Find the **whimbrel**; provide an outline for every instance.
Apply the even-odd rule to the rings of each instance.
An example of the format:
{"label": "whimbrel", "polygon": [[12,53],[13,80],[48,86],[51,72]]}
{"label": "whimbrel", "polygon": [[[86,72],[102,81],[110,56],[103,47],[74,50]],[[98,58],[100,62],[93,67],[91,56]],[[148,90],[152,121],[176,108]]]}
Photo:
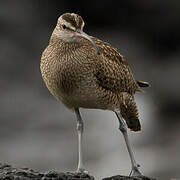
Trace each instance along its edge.
{"label": "whimbrel", "polygon": [[124,57],[120,54],[118,50],[109,44],[95,37],[90,36],[83,32],[84,22],[81,16],[73,13],[65,13],[58,18],[57,24],[53,32],[48,45],[42,55],[40,67],[43,79],[47,87],[53,96],[59,101],[60,101],[67,107],[75,112],[77,119],[78,145],[78,152],[79,158],[77,172],[85,172],[85,169],[83,165],[82,152],[82,139],[84,124],[79,111],[79,108],[88,108],[108,110],[114,111],[119,121],[119,128],[123,135],[128,149],[132,166],[131,175],[134,176],[140,176],[139,166],[136,162],[128,140],[127,127],[133,131],[141,131],[141,126],[139,120],[137,107],[134,98],[135,91],[141,91],[141,87],[147,87],[149,83],[135,80],[128,64]]}

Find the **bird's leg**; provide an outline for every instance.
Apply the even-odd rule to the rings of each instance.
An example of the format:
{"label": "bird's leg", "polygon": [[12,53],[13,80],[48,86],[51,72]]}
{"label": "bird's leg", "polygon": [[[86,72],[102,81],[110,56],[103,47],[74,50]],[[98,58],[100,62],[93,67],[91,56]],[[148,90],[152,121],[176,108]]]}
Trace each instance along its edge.
{"label": "bird's leg", "polygon": [[85,171],[87,174],[87,170],[86,172],[85,170],[83,165],[82,152],[82,137],[84,128],[84,124],[82,119],[78,108],[76,108],[75,111],[77,119],[77,124],[78,140],[78,165],[77,172],[82,172],[80,173],[84,172],[85,174]]}
{"label": "bird's leg", "polygon": [[127,130],[127,126],[120,113],[119,112],[115,112],[117,117],[119,121],[119,129],[122,133],[124,137],[125,141],[130,157],[132,168],[131,173],[130,171],[130,176],[142,176],[142,175],[138,168],[139,168],[139,165],[136,163],[133,152],[132,153],[131,147],[129,141]]}

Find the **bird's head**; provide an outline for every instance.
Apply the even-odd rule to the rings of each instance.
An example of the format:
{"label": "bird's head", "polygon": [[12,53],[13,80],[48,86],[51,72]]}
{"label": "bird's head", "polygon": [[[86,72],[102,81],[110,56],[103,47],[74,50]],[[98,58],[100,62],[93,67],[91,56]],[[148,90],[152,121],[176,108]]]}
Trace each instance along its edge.
{"label": "bird's head", "polygon": [[92,46],[93,45],[99,55],[99,49],[95,43],[91,38],[90,36],[83,32],[84,22],[81,16],[78,15],[74,13],[66,13],[62,15],[58,18],[57,24],[55,30],[56,36],[62,40],[69,43],[76,42],[80,42],[81,38],[87,39],[87,40],[91,42]]}

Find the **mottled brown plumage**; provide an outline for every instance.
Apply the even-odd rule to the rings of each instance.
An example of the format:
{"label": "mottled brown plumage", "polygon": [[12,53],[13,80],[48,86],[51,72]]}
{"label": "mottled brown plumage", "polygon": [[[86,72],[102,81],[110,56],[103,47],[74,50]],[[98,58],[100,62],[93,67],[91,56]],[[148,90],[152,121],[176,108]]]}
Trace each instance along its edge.
{"label": "mottled brown plumage", "polygon": [[[56,28],[53,32],[49,43],[42,55],[40,69],[45,83],[50,92],[56,97],[56,99],[64,103],[68,108],[73,109],[81,107],[86,108],[105,109],[120,112],[126,121],[129,128],[134,131],[139,131],[141,128],[138,116],[138,112],[134,97],[135,91],[141,91],[140,87],[145,87],[149,84],[145,82],[135,80],[127,62],[117,49],[105,42],[94,37],[91,37],[99,49],[100,55],[97,54],[96,50],[90,41],[84,38],[77,36],[76,29],[80,29],[82,30],[84,23],[81,17],[75,14],[66,13],[59,18]],[[63,27],[67,29],[67,32],[63,31]],[[75,36],[70,37],[72,33]],[[62,24],[66,22],[66,25]]]}
{"label": "mottled brown plumage", "polygon": [[71,25],[77,29],[80,29],[81,28],[83,24],[83,20],[82,17],[76,14],[75,13],[72,17],[72,14],[68,13],[66,13],[62,15],[62,19],[63,19],[67,22],[71,24]]}

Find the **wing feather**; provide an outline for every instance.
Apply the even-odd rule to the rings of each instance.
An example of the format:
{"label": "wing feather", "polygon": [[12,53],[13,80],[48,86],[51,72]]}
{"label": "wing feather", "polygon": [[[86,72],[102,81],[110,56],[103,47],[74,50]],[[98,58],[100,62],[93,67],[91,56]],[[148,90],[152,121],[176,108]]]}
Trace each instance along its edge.
{"label": "wing feather", "polygon": [[110,44],[93,37],[92,38],[96,44],[99,48],[101,54],[99,58],[98,57],[98,62],[96,63],[97,67],[96,68],[97,70],[95,74],[97,81],[98,84],[102,87],[106,89],[116,93],[123,92],[127,92],[131,94],[132,94],[136,93],[134,92],[140,90],[140,88],[133,76],[127,62],[124,58],[118,51],[118,50],[110,45]]}

